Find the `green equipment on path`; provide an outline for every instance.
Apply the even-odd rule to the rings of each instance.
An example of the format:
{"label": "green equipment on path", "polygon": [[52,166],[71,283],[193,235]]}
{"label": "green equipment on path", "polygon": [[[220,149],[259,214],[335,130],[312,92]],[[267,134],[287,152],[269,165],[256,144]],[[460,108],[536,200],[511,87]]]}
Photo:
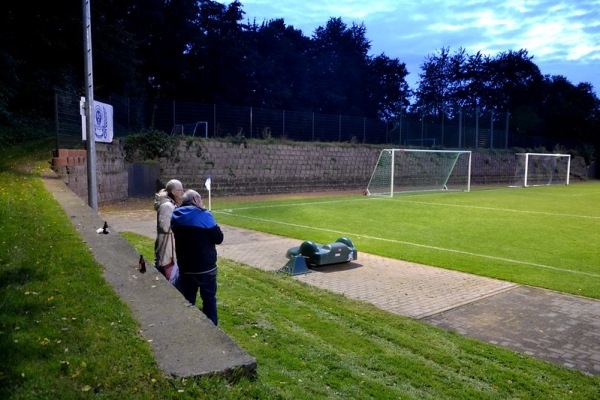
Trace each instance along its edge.
{"label": "green equipment on path", "polygon": [[326,265],[350,262],[357,259],[357,251],[350,239],[346,237],[340,237],[333,243],[321,245],[310,241],[305,241],[299,246],[293,247],[287,250],[286,256],[289,260],[282,270],[287,271],[294,275],[302,274],[311,272],[308,267],[316,267]]}

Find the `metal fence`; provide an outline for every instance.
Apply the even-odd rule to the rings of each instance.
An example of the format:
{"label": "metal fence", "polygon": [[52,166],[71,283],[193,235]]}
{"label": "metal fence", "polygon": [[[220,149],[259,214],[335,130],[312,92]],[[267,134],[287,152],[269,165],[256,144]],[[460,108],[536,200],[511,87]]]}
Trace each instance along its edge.
{"label": "metal fence", "polygon": [[387,123],[373,118],[346,116],[261,108],[184,102],[161,102],[156,106],[153,123],[155,128],[171,133],[216,138],[242,136],[249,139],[284,139],[298,141],[375,143],[386,143],[386,136],[389,129]]}
{"label": "metal fence", "polygon": [[[425,115],[419,117],[402,115],[396,120],[387,122],[374,118],[272,109],[174,101],[150,101],[146,99],[111,96],[104,99],[100,98],[96,100],[112,105],[114,114],[114,137],[122,137],[151,128],[163,131],[169,134],[213,138],[277,139],[312,142],[345,142],[369,144],[383,144],[402,147],[454,148],[467,149],[546,148],[550,150],[558,144],[556,138],[518,134],[509,130],[510,113],[486,113],[470,110],[461,113],[451,120]],[[80,96],[68,92],[56,91],[56,108],[57,148],[76,148],[82,145],[81,137]],[[561,145],[568,148],[576,145],[561,138]]]}

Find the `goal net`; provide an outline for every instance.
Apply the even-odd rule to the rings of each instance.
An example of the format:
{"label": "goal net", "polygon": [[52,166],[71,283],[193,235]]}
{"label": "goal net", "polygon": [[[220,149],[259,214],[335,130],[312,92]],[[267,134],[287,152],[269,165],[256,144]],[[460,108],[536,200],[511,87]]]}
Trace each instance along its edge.
{"label": "goal net", "polygon": [[208,122],[204,121],[198,121],[194,123],[186,124],[174,125],[171,132],[171,135],[176,135],[199,136],[203,136],[208,139]]}
{"label": "goal net", "polygon": [[517,165],[513,182],[510,186],[517,187],[559,185],[568,185],[570,172],[570,154],[530,153],[516,153]]}
{"label": "goal net", "polygon": [[366,191],[366,195],[392,196],[397,193],[409,192],[443,190],[464,191],[470,191],[471,165],[471,151],[435,150],[407,149],[383,149],[380,154]]}

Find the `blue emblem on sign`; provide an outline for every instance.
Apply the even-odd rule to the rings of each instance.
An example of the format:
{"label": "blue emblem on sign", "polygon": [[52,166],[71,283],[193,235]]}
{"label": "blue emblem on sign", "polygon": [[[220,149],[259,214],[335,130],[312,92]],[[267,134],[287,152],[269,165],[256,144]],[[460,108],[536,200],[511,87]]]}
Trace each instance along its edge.
{"label": "blue emblem on sign", "polygon": [[108,117],[106,109],[103,105],[95,104],[95,123],[94,127],[95,135],[96,139],[106,139],[108,135]]}

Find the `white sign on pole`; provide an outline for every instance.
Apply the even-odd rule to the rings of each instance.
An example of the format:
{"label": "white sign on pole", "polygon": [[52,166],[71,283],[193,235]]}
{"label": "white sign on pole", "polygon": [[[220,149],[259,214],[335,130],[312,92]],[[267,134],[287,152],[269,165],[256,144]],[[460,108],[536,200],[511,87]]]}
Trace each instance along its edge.
{"label": "white sign on pole", "polygon": [[[98,101],[94,101],[94,108],[91,114],[95,117],[94,126],[94,130],[95,142],[104,142],[111,143],[113,140],[114,131],[113,126],[113,106]],[[80,104],[80,111],[82,123],[82,140],[86,141],[86,126],[85,103],[85,97],[81,97]]]}

